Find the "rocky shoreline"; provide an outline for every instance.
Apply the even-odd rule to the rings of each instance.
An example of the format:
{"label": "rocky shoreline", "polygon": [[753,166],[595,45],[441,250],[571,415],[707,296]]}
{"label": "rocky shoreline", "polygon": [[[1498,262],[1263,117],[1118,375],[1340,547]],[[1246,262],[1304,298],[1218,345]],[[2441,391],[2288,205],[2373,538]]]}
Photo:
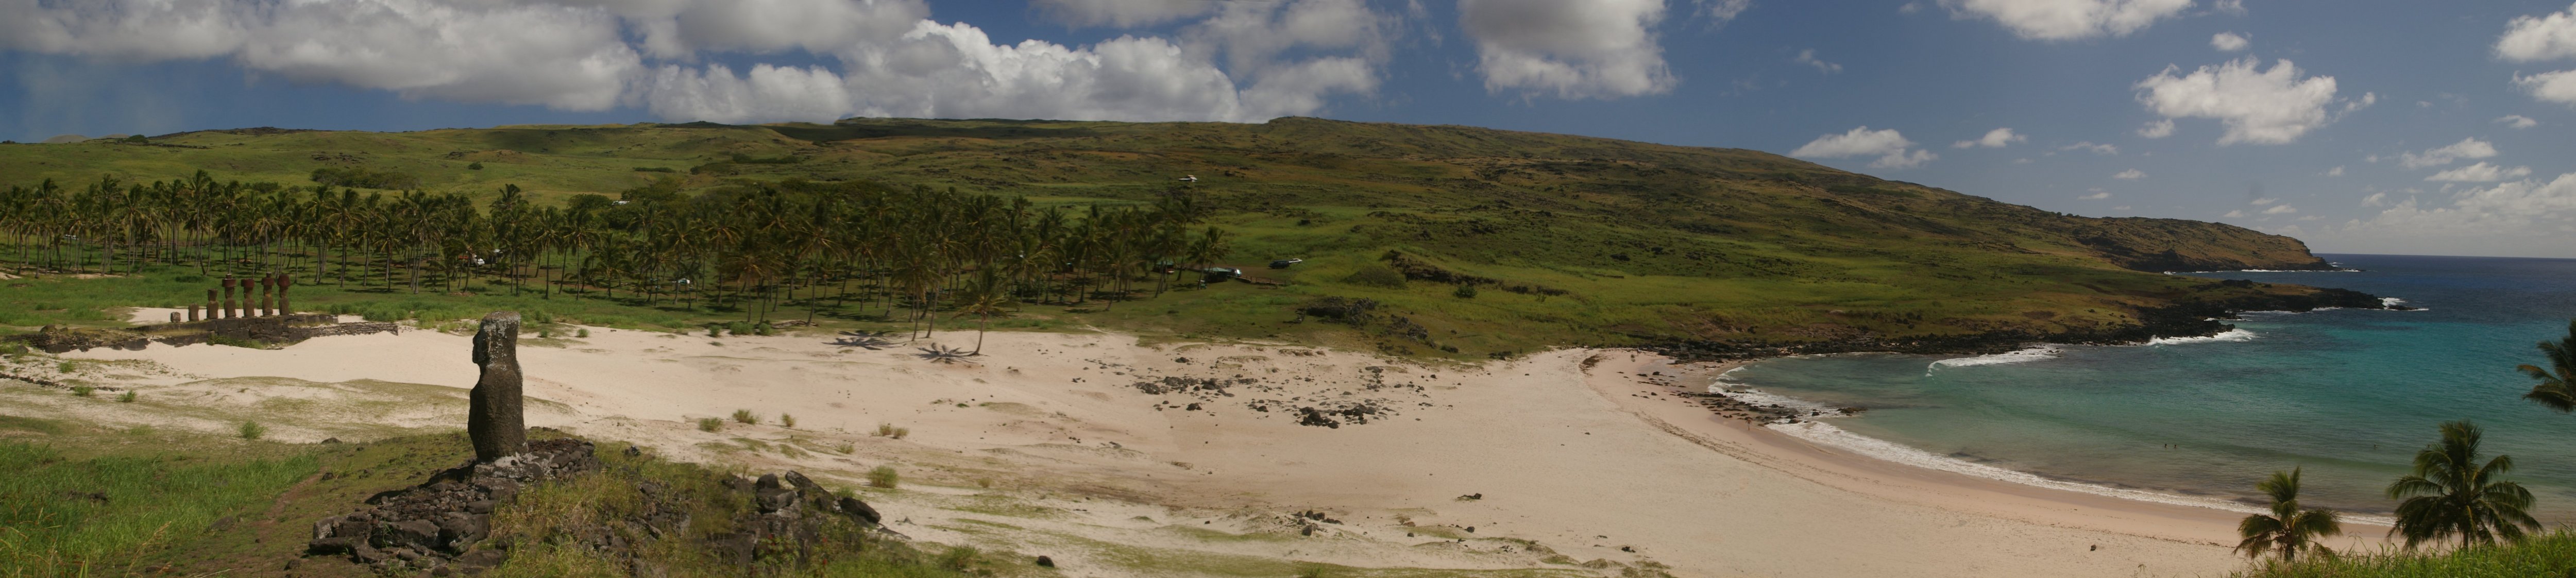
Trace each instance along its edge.
{"label": "rocky shoreline", "polygon": [[[2413,308],[2390,304],[2377,295],[2343,289],[2325,288],[2312,293],[2296,295],[2257,295],[2218,299],[2197,299],[2162,307],[2140,309],[2138,323],[2112,327],[2079,329],[2055,332],[2011,329],[1950,336],[1893,338],[1866,336],[1824,341],[1722,341],[1673,338],[1669,336],[1635,335],[1644,345],[1632,346],[1685,362],[1739,360],[1781,356],[1840,353],[1879,352],[1936,355],[1988,355],[2022,349],[2036,343],[2087,345],[2133,345],[2160,338],[2213,336],[2235,328],[2222,321],[2238,319],[2237,313],[2252,311],[2304,312],[2332,308],[2409,310]],[[2251,287],[2253,281],[2229,280],[2202,286],[2202,290],[2224,287]]]}

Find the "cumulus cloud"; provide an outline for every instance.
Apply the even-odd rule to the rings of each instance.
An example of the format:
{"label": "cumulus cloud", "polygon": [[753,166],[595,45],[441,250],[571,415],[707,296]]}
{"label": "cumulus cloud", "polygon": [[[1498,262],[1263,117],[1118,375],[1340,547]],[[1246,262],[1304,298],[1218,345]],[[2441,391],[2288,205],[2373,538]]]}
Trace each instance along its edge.
{"label": "cumulus cloud", "polygon": [[1528,95],[1548,94],[1561,99],[1614,98],[1669,92],[1677,82],[1670,72],[1652,29],[1666,16],[1664,0],[1605,0],[1566,2],[1559,0],[1459,0],[1460,26],[1477,46],[1480,72],[1490,93],[1516,91]]}
{"label": "cumulus cloud", "polygon": [[2142,171],[2132,168],[2115,174],[2110,178],[2125,180],[2135,180],[2145,178],[2147,175]]}
{"label": "cumulus cloud", "polygon": [[2540,124],[2534,119],[2519,115],[2509,115],[2495,119],[2495,122],[2514,129],[2524,129],[2531,128]]}
{"label": "cumulus cloud", "polygon": [[2089,200],[2098,200],[2110,198],[2113,194],[2098,188],[2090,189],[2091,193],[2077,197],[2080,199]]}
{"label": "cumulus cloud", "polygon": [[2277,204],[2269,207],[2261,211],[2261,214],[2270,215],[2289,214],[2296,213],[2297,209],[2288,204]]}
{"label": "cumulus cloud", "polygon": [[2482,188],[2470,188],[2451,193],[2448,198],[2422,202],[2415,198],[2396,200],[2378,194],[2373,197],[2386,208],[2370,218],[2352,220],[2329,233],[2356,249],[2381,250],[2411,247],[2418,252],[2439,251],[2454,254],[2572,256],[2564,242],[2570,230],[2576,230],[2576,173],[2567,173],[2547,180],[2527,179],[2499,183]]}
{"label": "cumulus cloud", "polygon": [[2345,173],[2345,166],[2336,166],[2324,172],[2324,176],[2331,177],[2342,177]]}
{"label": "cumulus cloud", "polygon": [[[2175,65],[2136,84],[2140,102],[2167,119],[2204,118],[2219,120],[2226,130],[2217,143],[2288,144],[2310,131],[2332,122],[2341,113],[2328,113],[2329,106],[2338,102],[2336,80],[2330,76],[2304,77],[2290,60],[2278,60],[2269,70],[2258,70],[2259,60],[2248,58],[2200,68],[2184,75]],[[2373,103],[2376,95],[2366,93],[2361,99],[2348,101],[2342,112],[2349,112]]]}
{"label": "cumulus cloud", "polygon": [[[251,72],[297,81],[393,91],[406,97],[545,106],[571,111],[636,106],[664,119],[736,122],[831,120],[851,115],[1249,121],[1321,111],[1330,95],[1374,93],[1392,19],[1355,0],[1298,0],[1250,3],[1040,0],[1040,10],[1083,24],[1126,25],[1208,16],[1171,38],[1130,35],[1080,47],[1033,40],[1002,44],[969,23],[938,23],[922,0],[353,0],[329,2],[246,0],[112,0],[59,4],[0,0],[0,48],[119,61],[226,57]],[[791,52],[808,55],[795,65],[705,63],[713,55],[770,55]]]}
{"label": "cumulus cloud", "polygon": [[2109,36],[2123,36],[2145,28],[2159,20],[2179,15],[2193,4],[2192,0],[1942,0],[1940,4],[1951,9],[1955,17],[1992,19],[2025,39],[2059,41]]}
{"label": "cumulus cloud", "polygon": [[2371,208],[2386,206],[2388,202],[2386,192],[2376,192],[2364,198],[2360,203],[2362,207]]}
{"label": "cumulus cloud", "polygon": [[2161,119],[2148,123],[2137,130],[2136,134],[2144,138],[2153,139],[2165,138],[2172,135],[2175,129],[2175,122],[2171,119]]}
{"label": "cumulus cloud", "polygon": [[2537,16],[2529,15],[2516,17],[2508,23],[2506,30],[2497,40],[2494,49],[2499,56],[2510,60],[2529,61],[2576,57],[2576,5],[2572,5],[2569,9]]}
{"label": "cumulus cloud", "polygon": [[2514,79],[2515,84],[2523,88],[2538,100],[2576,105],[2576,70],[2555,71],[2526,76],[2516,75]]}
{"label": "cumulus cloud", "polygon": [[1939,157],[1927,150],[1917,149],[1908,150],[1916,144],[1906,138],[1896,129],[1871,130],[1864,125],[1841,134],[1823,135],[1791,152],[1790,156],[1810,158],[1842,158],[1868,156],[1878,157],[1869,164],[1870,168],[1895,169],[1916,167]]}
{"label": "cumulus cloud", "polygon": [[1136,27],[1159,24],[1204,15],[1218,7],[1218,3],[1201,0],[1032,0],[1031,4],[1041,12],[1063,23],[1076,26]]}
{"label": "cumulus cloud", "polygon": [[2226,218],[2243,218],[2249,216],[2242,210],[2232,210],[2222,216]]}
{"label": "cumulus cloud", "polygon": [[1978,139],[1957,141],[1953,143],[1954,148],[1964,148],[1977,147],[1998,148],[2027,140],[2026,136],[2017,133],[2008,127],[1991,130]]}
{"label": "cumulus cloud", "polygon": [[2425,179],[2426,181],[2449,182],[2492,182],[2529,176],[2532,171],[2527,167],[2515,167],[2507,168],[2485,162],[2474,164],[2440,172]]}
{"label": "cumulus cloud", "polygon": [[2094,143],[2086,141],[2060,147],[2059,150],[2064,151],[2083,150],[2102,155],[2116,155],[2120,152],[2117,146],[2109,143]]}
{"label": "cumulus cloud", "polygon": [[1792,61],[1814,67],[1824,74],[1833,74],[1841,72],[1843,67],[1839,64],[1822,60],[1816,57],[1814,49],[1804,49]]}
{"label": "cumulus cloud", "polygon": [[2491,143],[2471,137],[2457,143],[2428,149],[2420,153],[2401,153],[2399,159],[2400,166],[2410,169],[2444,165],[2462,159],[2481,159],[2495,157],[2500,153]]}
{"label": "cumulus cloud", "polygon": [[2248,37],[2231,32],[2221,32],[2213,36],[2210,42],[2214,49],[2224,52],[2232,52],[2245,50],[2250,44]]}

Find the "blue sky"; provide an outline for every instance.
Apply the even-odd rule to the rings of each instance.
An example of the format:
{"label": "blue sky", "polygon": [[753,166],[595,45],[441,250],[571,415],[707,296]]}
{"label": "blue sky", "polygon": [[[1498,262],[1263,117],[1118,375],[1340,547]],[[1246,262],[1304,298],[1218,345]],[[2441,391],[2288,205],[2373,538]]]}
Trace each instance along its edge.
{"label": "blue sky", "polygon": [[1968,0],[1793,2],[1782,0],[1060,0],[944,2],[909,0],[360,0],[114,0],[74,3],[0,0],[0,108],[0,139],[264,126],[392,131],[521,123],[744,122],[897,116],[1259,121],[1281,115],[1490,127],[1772,151],[1866,173],[2075,214],[2217,220],[2300,237],[2321,251],[2576,257],[2576,8],[2564,1]]}

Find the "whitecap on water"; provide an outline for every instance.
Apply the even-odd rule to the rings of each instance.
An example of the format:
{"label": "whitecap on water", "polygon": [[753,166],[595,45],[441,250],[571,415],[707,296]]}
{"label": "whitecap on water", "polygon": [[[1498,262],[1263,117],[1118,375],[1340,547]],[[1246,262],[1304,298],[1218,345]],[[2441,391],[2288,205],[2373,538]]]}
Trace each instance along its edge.
{"label": "whitecap on water", "polygon": [[2256,333],[2242,329],[2232,329],[2228,331],[2209,336],[2189,337],[2160,337],[2149,340],[2145,345],[2169,345],[2214,342],[2236,342],[2249,341],[2257,337]]}
{"label": "whitecap on water", "polygon": [[1997,354],[1937,360],[1931,363],[1930,368],[1951,367],[1964,367],[2023,363],[2053,359],[2062,355],[2063,351],[2055,346],[2041,346]]}

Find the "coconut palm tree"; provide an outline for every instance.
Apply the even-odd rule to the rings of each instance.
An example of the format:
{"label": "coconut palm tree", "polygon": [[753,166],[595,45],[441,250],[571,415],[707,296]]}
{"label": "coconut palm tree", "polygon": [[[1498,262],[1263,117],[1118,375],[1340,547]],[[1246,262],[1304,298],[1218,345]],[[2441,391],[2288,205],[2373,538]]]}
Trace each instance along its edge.
{"label": "coconut palm tree", "polygon": [[989,329],[989,320],[996,316],[1007,316],[1011,313],[1009,307],[1014,304],[997,271],[988,268],[979,270],[976,281],[968,285],[967,289],[959,295],[956,317],[971,315],[980,317],[975,349],[970,355],[979,355],[985,332]]}
{"label": "coconut palm tree", "polygon": [[2288,471],[2276,471],[2267,479],[2258,483],[2256,488],[2270,498],[2270,513],[2248,515],[2240,522],[2239,529],[2242,540],[2236,547],[2237,551],[2251,557],[2259,557],[2269,552],[2277,552],[2283,562],[2292,561],[2299,552],[2332,553],[2327,548],[2315,542],[2316,538],[2339,535],[2341,531],[2337,512],[2323,508],[2302,508],[2298,502],[2301,467]]}
{"label": "coconut palm tree", "polygon": [[2476,459],[2482,431],[2474,423],[2464,420],[2440,424],[2442,439],[2417,453],[2411,474],[2394,481],[2386,490],[2390,499],[2403,499],[2396,511],[2397,522],[2390,533],[2404,536],[2409,549],[2427,541],[2457,537],[2463,547],[2522,539],[2526,529],[2538,530],[2540,524],[2527,513],[2534,496],[2516,482],[2497,479],[2513,467],[2510,456],[2498,456],[2481,464]]}
{"label": "coconut palm tree", "polygon": [[2526,364],[2516,368],[2532,378],[2540,381],[2523,397],[2562,413],[2576,412],[2576,320],[2570,320],[2568,336],[2556,341],[2541,341],[2536,345],[2550,361],[2551,367],[2548,371],[2538,366]]}

